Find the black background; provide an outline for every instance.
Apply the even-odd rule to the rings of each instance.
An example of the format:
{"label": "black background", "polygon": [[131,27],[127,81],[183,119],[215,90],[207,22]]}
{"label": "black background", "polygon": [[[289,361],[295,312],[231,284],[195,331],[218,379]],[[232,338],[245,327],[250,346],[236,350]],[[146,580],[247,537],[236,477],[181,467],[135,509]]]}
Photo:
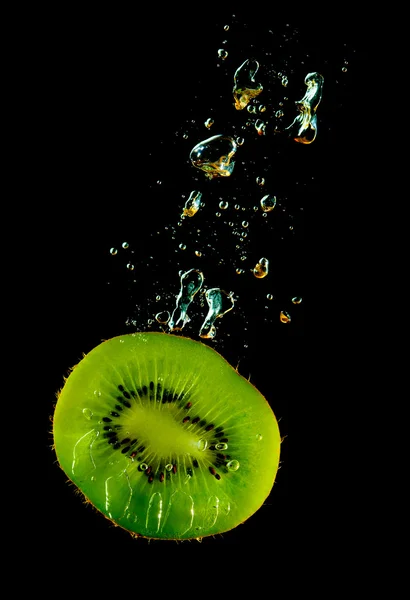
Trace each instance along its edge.
{"label": "black background", "polygon": [[[318,29],[317,24],[291,25],[263,18],[187,16],[184,23],[171,13],[166,17],[139,19],[135,26],[94,18],[78,19],[71,15],[60,17],[38,39],[31,67],[35,73],[33,89],[32,140],[41,136],[33,182],[42,199],[34,208],[38,235],[36,241],[38,269],[32,282],[41,301],[41,333],[44,351],[39,358],[42,373],[39,397],[41,486],[36,508],[40,535],[58,553],[75,546],[113,547],[135,557],[167,543],[135,540],[84,504],[56,463],[52,449],[51,422],[56,393],[69,369],[103,339],[145,327],[157,289],[178,294],[178,268],[190,268],[175,250],[177,242],[160,235],[162,247],[151,234],[177,222],[183,202],[180,197],[195,187],[195,176],[204,181],[189,163],[189,152],[195,143],[221,131],[207,131],[202,122],[211,115],[219,125],[239,118],[228,99],[231,93],[234,70],[251,54],[264,66],[271,44],[271,63],[279,70],[285,61],[293,71],[289,93],[291,103],[304,95],[303,77],[310,71],[319,71],[325,78],[322,104],[318,108],[318,138],[308,147],[271,135],[243,148],[244,161],[261,161],[284,204],[283,222],[271,238],[256,229],[257,255],[274,254],[274,300],[271,318],[265,319],[263,298],[270,289],[263,279],[263,295],[234,273],[235,252],[225,233],[217,229],[218,258],[225,253],[227,263],[216,268],[213,256],[201,263],[209,284],[234,289],[240,298],[237,315],[231,313],[221,321],[216,348],[266,396],[279,420],[284,439],[281,465],[273,491],[261,509],[243,525],[223,535],[187,545],[196,552],[206,545],[244,547],[267,536],[285,543],[299,506],[289,487],[292,468],[292,425],[299,406],[306,402],[307,361],[304,340],[304,310],[309,281],[317,276],[314,260],[307,258],[303,214],[320,213],[326,228],[327,203],[341,197],[350,166],[348,132],[357,97],[357,85],[364,72],[363,56],[354,31],[348,27]],[[130,273],[110,253],[111,246],[120,247],[121,241],[129,241],[141,270]],[[252,168],[239,184],[243,194],[255,192]],[[214,183],[223,198],[228,192],[228,181],[204,182],[207,189]],[[225,62],[217,61],[217,52],[226,38],[229,55]],[[282,307],[292,313],[291,324],[280,324],[278,315]],[[310,305],[312,332],[321,307]],[[304,297],[301,305],[293,308],[290,299],[294,294]],[[185,333],[197,340],[197,320]],[[289,214],[295,221],[295,235],[288,234]],[[298,31],[289,43],[282,42],[296,27]],[[137,327],[125,325],[129,317],[136,319]],[[230,32],[223,33],[224,24],[230,24]],[[241,177],[238,163],[233,176]],[[341,72],[345,59],[348,63],[346,73]],[[188,130],[188,141],[181,137]]]}

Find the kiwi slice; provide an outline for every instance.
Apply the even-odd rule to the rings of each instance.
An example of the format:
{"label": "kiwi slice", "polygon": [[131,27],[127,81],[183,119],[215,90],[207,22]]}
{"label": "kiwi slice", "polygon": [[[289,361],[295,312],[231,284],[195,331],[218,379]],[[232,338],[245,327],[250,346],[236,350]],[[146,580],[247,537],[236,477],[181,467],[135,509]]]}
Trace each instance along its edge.
{"label": "kiwi slice", "polygon": [[218,534],[232,529],[256,512],[270,493],[278,470],[281,440],[277,421],[268,403],[258,390],[213,349],[203,343],[171,334],[149,332],[124,335],[103,342],[82,359],[71,372],[58,396],[53,421],[54,446],[60,466],[91,503],[113,522],[138,536],[161,539],[189,539]]}

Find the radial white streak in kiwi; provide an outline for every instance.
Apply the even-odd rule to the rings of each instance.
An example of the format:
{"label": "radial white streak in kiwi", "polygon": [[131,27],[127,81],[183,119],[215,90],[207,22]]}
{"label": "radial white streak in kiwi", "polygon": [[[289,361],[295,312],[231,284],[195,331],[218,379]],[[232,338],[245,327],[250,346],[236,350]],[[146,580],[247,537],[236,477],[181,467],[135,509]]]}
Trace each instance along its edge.
{"label": "radial white streak in kiwi", "polygon": [[131,501],[133,493],[133,491],[132,487],[130,483],[129,476],[126,470],[123,471],[123,472],[126,478],[128,487],[130,492],[129,496],[128,501],[124,509],[124,511],[122,517],[123,518],[125,517],[125,513],[128,511]]}
{"label": "radial white streak in kiwi", "polygon": [[109,497],[108,484],[109,480],[113,477],[110,477],[106,479],[105,484],[105,509],[107,514],[109,518],[112,518],[112,514],[111,513],[109,510]]}
{"label": "radial white streak in kiwi", "polygon": [[[72,473],[75,474],[75,467],[77,458],[76,453],[77,455],[77,448],[85,438],[89,435],[93,433],[95,434],[95,429],[92,429],[86,433],[78,440],[74,446],[73,451],[72,469]],[[97,433],[90,443],[89,447],[88,448],[90,451],[91,444],[97,437],[99,433]],[[95,464],[90,452],[90,458],[93,463],[95,469]]]}
{"label": "radial white streak in kiwi", "polygon": [[151,516],[155,522],[156,520],[157,522],[156,532],[159,532],[160,528],[163,511],[163,502],[161,493],[157,492],[151,495],[148,506],[147,511],[146,517],[146,521],[145,525],[148,530],[149,528],[149,522]]}

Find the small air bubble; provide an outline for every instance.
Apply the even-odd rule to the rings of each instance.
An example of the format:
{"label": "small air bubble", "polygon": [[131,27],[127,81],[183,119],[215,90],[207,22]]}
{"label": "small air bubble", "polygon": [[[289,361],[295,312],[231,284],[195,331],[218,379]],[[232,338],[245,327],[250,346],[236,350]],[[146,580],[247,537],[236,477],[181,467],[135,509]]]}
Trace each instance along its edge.
{"label": "small air bubble", "polygon": [[228,31],[229,29],[229,25],[224,25],[224,31]]}
{"label": "small air bubble", "polygon": [[292,298],[292,303],[297,305],[301,303],[302,302],[302,298],[298,296],[296,296]]}
{"label": "small air bubble", "polygon": [[218,57],[224,60],[227,58],[228,54],[228,52],[224,49],[219,49],[218,52]]}
{"label": "small air bubble", "polygon": [[140,470],[145,471],[148,467],[149,466],[145,463],[141,463],[139,467]]}
{"label": "small air bubble", "polygon": [[245,140],[244,139],[243,137],[237,137],[236,140],[237,145],[241,146],[243,145]]}
{"label": "small air bubble", "polygon": [[182,243],[180,245],[179,243],[179,247],[181,250],[185,250],[186,249],[186,245]]}
{"label": "small air bubble", "polygon": [[240,465],[239,461],[235,460],[230,460],[226,465],[229,471],[236,471],[238,470]]}
{"label": "small air bubble", "polygon": [[243,221],[242,223],[242,227],[247,228],[249,226],[249,222],[247,221]]}
{"label": "small air bubble", "polygon": [[274,296],[272,294],[268,293],[266,297],[268,300],[273,300]]}
{"label": "small air bubble", "polygon": [[158,323],[165,324],[169,321],[170,317],[170,313],[167,311],[164,311],[160,312],[155,315],[155,318]]}
{"label": "small air bubble", "polygon": [[261,441],[263,438],[262,434],[258,434],[257,433],[256,438],[257,441]]}
{"label": "small air bubble", "polygon": [[125,249],[129,248],[129,243],[127,242],[123,242],[122,244],[122,248]]}
{"label": "small air bubble", "polygon": [[218,450],[224,450],[228,449],[228,444],[226,443],[219,443],[215,445],[215,449]]}
{"label": "small air bubble", "polygon": [[195,254],[197,257],[201,257],[202,256],[202,252],[198,250],[197,251],[196,249]]}
{"label": "small air bubble", "polygon": [[167,471],[171,471],[173,469],[173,465],[169,463],[169,464],[166,465],[165,468]]}
{"label": "small air bubble", "polygon": [[223,210],[226,210],[228,207],[228,202],[226,201],[222,201],[219,203],[219,207]]}
{"label": "small air bubble", "polygon": [[134,266],[132,263],[128,263],[127,265],[127,269],[132,271],[132,269],[133,271],[135,267]]}
{"label": "small air bubble", "polygon": [[217,212],[215,213],[216,217],[221,217],[221,213],[219,212]]}
{"label": "small air bubble", "polygon": [[118,251],[117,249],[113,247],[113,248],[110,249],[110,253],[111,255],[115,255],[119,252]]}
{"label": "small air bubble", "polygon": [[92,411],[88,408],[84,408],[83,411],[82,411],[86,419],[90,420],[91,419],[93,415]]}
{"label": "small air bubble", "polygon": [[94,395],[100,397],[101,395],[101,391],[97,390],[94,390]]}
{"label": "small air bubble", "polygon": [[259,177],[259,175],[256,179],[256,183],[260,186],[263,186],[265,183],[265,179],[263,177]]}
{"label": "small air bubble", "polygon": [[208,444],[207,440],[203,439],[200,439],[198,442],[197,446],[200,451],[205,451],[208,445]]}

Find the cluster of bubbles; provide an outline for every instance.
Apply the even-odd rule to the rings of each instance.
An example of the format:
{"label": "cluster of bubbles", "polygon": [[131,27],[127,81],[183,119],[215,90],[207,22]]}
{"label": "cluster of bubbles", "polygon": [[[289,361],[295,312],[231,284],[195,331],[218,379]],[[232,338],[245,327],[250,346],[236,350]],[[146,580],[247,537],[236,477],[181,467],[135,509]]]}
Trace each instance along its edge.
{"label": "cluster of bubbles", "polygon": [[[217,253],[213,243],[203,244],[201,236],[203,232],[210,237],[215,233],[207,230],[205,203],[213,206],[213,215],[230,230],[235,237],[238,262],[219,256],[216,265],[230,263],[234,273],[242,276],[250,274],[254,280],[272,280],[274,286],[275,263],[269,254],[256,259],[263,252],[248,252],[255,220],[261,217],[266,224],[275,220],[284,212],[283,199],[275,189],[266,189],[265,177],[260,174],[254,180],[261,191],[259,198],[253,198],[248,206],[238,202],[234,195],[228,197],[223,193],[216,202],[210,186],[215,186],[219,180],[231,180],[233,176],[246,162],[239,159],[247,136],[235,130],[229,131],[222,131],[199,141],[190,149],[188,163],[204,176],[204,186],[197,177],[197,185],[183,199],[182,203],[176,202],[179,213],[178,223],[164,227],[175,243],[174,249],[186,266],[178,272],[180,288],[176,297],[167,292],[162,296],[156,293],[155,302],[167,302],[160,310],[154,311],[148,325],[158,324],[163,330],[174,331],[182,330],[191,320],[192,303],[197,293],[200,300],[200,306],[207,309],[198,332],[199,337],[213,339],[217,336],[215,322],[234,309],[236,299],[234,292],[225,292],[222,287],[204,287],[204,271],[191,262],[191,268],[187,268],[186,255],[206,261]],[[231,102],[233,113],[242,113],[247,120],[242,130],[256,133],[256,138],[280,134],[286,138],[303,145],[311,144],[317,137],[317,111],[322,98],[324,77],[316,71],[308,72],[304,79],[306,90],[302,98],[294,102],[292,114],[287,126],[283,124],[286,113],[285,103],[290,99],[286,96],[273,103],[261,76],[264,69],[271,78],[275,79],[282,90],[289,94],[288,88],[292,82],[289,73],[282,69],[276,71],[263,65],[253,57],[249,57],[231,71],[233,82]],[[208,130],[215,128],[216,121],[211,109],[207,115],[203,115],[202,125]],[[217,49],[217,59],[227,64],[232,59],[225,47]],[[291,323],[291,314],[278,306],[280,323]],[[186,238],[178,239],[178,227],[182,234],[195,236],[194,248]],[[275,295],[264,287],[264,296],[268,301],[276,300]],[[191,139],[191,133],[186,127],[181,136],[183,140]],[[295,296],[290,300],[295,307],[302,302],[302,297]],[[130,261],[125,266],[130,271],[134,270],[134,263]],[[170,308],[169,303],[172,298],[176,300],[174,308]],[[111,248],[110,252],[114,256],[118,254],[117,248]],[[128,319],[127,323],[137,325],[137,320]],[[227,24],[222,30],[229,32],[231,27]],[[293,223],[287,229],[293,233]],[[123,243],[122,248],[127,249],[129,244]],[[157,184],[162,185],[162,180],[158,179]]]}

